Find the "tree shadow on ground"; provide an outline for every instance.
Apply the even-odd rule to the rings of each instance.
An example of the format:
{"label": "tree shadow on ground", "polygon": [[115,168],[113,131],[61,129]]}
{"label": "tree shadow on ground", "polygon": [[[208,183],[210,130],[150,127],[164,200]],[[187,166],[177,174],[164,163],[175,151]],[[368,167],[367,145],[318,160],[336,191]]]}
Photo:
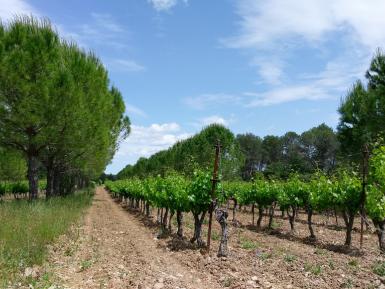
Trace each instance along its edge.
{"label": "tree shadow on ground", "polygon": [[[363,256],[364,252],[358,248],[353,246],[349,246],[337,244],[323,243],[316,239],[310,238],[311,236],[301,237],[290,232],[284,232],[279,229],[270,229],[266,227],[262,227],[258,228],[257,226],[253,225],[244,225],[240,224],[239,227],[253,232],[260,233],[266,235],[271,235],[276,237],[280,239],[289,240],[287,241],[297,242],[317,248],[324,249],[333,252],[342,254],[356,257]],[[337,226],[334,226],[335,230],[342,230],[345,228]]]}
{"label": "tree shadow on ground", "polygon": [[172,251],[177,251],[194,250],[198,250],[202,249],[195,243],[191,243],[190,240],[185,237],[180,237],[175,234],[173,234],[172,236],[171,234],[171,239],[168,240],[166,246]]}
{"label": "tree shadow on ground", "polygon": [[283,239],[290,241],[297,242],[311,246],[321,249],[327,250],[333,252],[342,254],[356,257],[363,256],[363,252],[357,248],[352,246],[347,246],[339,244],[332,244],[320,242],[319,240],[310,238],[309,236],[305,237],[301,237],[291,233],[285,233],[279,230],[270,230],[263,233],[275,236],[278,238]]}

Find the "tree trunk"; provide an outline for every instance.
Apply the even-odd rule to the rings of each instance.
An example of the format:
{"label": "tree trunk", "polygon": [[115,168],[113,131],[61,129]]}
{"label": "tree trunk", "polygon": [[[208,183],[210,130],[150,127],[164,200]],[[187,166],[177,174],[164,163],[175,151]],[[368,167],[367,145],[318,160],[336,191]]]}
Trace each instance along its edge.
{"label": "tree trunk", "polygon": [[255,205],[253,202],[252,207],[252,226],[254,226],[255,222]]}
{"label": "tree trunk", "polygon": [[[296,210],[294,206],[289,206],[291,207],[287,209],[287,214],[289,218],[290,227],[291,231],[291,233],[294,233],[295,231],[294,223],[295,221]],[[292,212],[290,214],[290,208]]]}
{"label": "tree trunk", "polygon": [[164,215],[163,214],[162,227],[162,228],[165,233],[167,226],[167,220],[168,216],[169,208],[166,208]]}
{"label": "tree trunk", "polygon": [[203,247],[205,244],[203,240],[202,239],[201,232],[202,234],[202,225],[206,212],[203,212],[200,218],[199,215],[194,213],[194,235],[190,242],[194,243],[196,241],[199,247]]}
{"label": "tree trunk", "polygon": [[354,221],[354,214],[344,211],[343,213],[343,217],[346,227],[346,231],[345,246],[351,247],[352,237],[352,232]]}
{"label": "tree trunk", "polygon": [[232,221],[234,222],[236,221],[235,216],[236,211],[237,201],[234,197],[233,199],[233,203],[232,216]]}
{"label": "tree trunk", "polygon": [[374,221],[373,219],[374,226],[375,224],[376,231],[378,238],[380,251],[383,253],[385,253],[385,230],[384,232],[385,224],[385,220],[381,221]]}
{"label": "tree trunk", "polygon": [[312,206],[309,205],[307,208],[308,219],[307,217],[308,226],[310,234],[310,239],[312,240],[316,240],[316,236],[315,236],[312,224],[312,219],[313,211]]}
{"label": "tree trunk", "polygon": [[46,197],[47,199],[53,196],[54,194],[54,172],[52,167],[51,166],[47,166],[46,168],[47,172],[47,180],[46,193]]}
{"label": "tree trunk", "polygon": [[228,249],[227,242],[228,238],[227,221],[228,214],[226,211],[219,209],[217,210],[216,211],[216,219],[219,223],[221,227],[222,234],[219,248],[217,256],[220,257],[227,257],[228,253]]}
{"label": "tree trunk", "polygon": [[28,155],[28,171],[29,191],[29,199],[32,200],[37,199],[38,195],[38,160],[36,156],[32,155]]}
{"label": "tree trunk", "polygon": [[168,225],[168,230],[170,233],[171,235],[172,229],[172,219],[174,215],[174,211],[173,210],[170,214]]}
{"label": "tree trunk", "polygon": [[160,218],[159,222],[162,226],[163,220],[163,216],[164,210],[162,207],[160,210]]}
{"label": "tree trunk", "polygon": [[263,218],[263,214],[264,208],[262,206],[258,206],[259,212],[259,214],[257,222],[257,228],[260,228],[261,227],[261,223]]}
{"label": "tree trunk", "polygon": [[269,219],[268,228],[271,229],[272,227],[274,214],[275,208],[275,204],[274,204],[270,206],[269,213]]}
{"label": "tree trunk", "polygon": [[338,214],[336,209],[334,209],[335,218],[336,226],[340,225],[338,223]]}
{"label": "tree trunk", "polygon": [[145,206],[146,212],[146,217],[150,217],[150,206],[148,201],[147,201]]}
{"label": "tree trunk", "polygon": [[183,237],[183,213],[181,211],[177,211],[177,236],[181,238]]}

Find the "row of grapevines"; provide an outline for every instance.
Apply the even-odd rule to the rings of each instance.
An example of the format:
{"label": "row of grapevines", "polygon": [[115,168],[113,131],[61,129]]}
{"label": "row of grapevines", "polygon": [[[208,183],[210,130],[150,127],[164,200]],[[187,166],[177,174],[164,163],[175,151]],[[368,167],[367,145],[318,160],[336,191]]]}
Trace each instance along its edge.
{"label": "row of grapevines", "polygon": [[[287,213],[290,224],[291,230],[295,231],[295,219],[300,209],[306,210],[307,216],[307,221],[311,240],[316,238],[313,228],[312,219],[314,211],[321,213],[328,211],[334,211],[342,216],[346,227],[345,245],[350,246],[352,241],[352,233],[355,217],[359,211],[362,194],[362,182],[357,174],[344,172],[330,178],[320,173],[315,174],[310,180],[304,181],[297,175],[293,175],[284,181],[274,180],[257,179],[252,182],[226,182],[216,188],[221,192],[218,196],[221,202],[232,200],[240,206],[251,205],[253,213],[253,226],[254,224],[254,208],[257,207],[259,212],[257,226],[260,227],[264,211],[269,210],[269,228],[272,227],[273,219],[276,206]],[[166,213],[160,215],[160,222],[165,229],[168,213],[171,217],[177,213],[178,235],[183,236],[182,220],[184,212],[191,212],[194,217],[194,236],[192,240],[202,246],[201,232],[202,224],[211,202],[211,176],[209,172],[197,171],[191,181],[177,174],[170,174],[165,177],[150,177],[144,180],[134,179],[116,181],[106,183],[107,188],[116,196],[127,200],[131,206],[137,206],[142,202],[143,211],[149,214],[149,207],[164,208]],[[366,210],[376,226],[381,250],[385,251],[385,147],[376,150],[370,162],[369,182],[367,187]],[[233,219],[235,219],[235,205],[233,211]]]}
{"label": "row of grapevines", "polygon": [[251,205],[253,212],[253,226],[254,224],[254,206],[257,206],[259,210],[259,216],[257,222],[257,227],[260,227],[263,214],[266,209],[269,209],[269,229],[272,225],[275,208],[278,205],[282,211],[286,211],[290,223],[291,231],[294,232],[295,228],[295,219],[299,210],[304,209],[308,215],[308,223],[311,240],[316,238],[312,225],[312,216],[314,211],[322,212],[330,210],[335,210],[342,215],[346,225],[346,235],[345,244],[350,246],[354,218],[359,209],[360,199],[362,189],[361,180],[355,175],[344,172],[335,178],[328,178],[321,174],[315,174],[311,180],[306,182],[300,179],[299,175],[292,175],[287,181],[258,179],[250,183],[225,183],[224,188],[227,195],[232,197],[239,205]]}
{"label": "row of grapevines", "polygon": [[[200,247],[204,244],[201,233],[203,221],[211,203],[211,190],[212,184],[210,172],[200,171],[196,171],[192,179],[188,180],[182,176],[174,173],[163,177],[150,177],[143,180],[135,179],[121,180],[113,182],[106,182],[106,188],[110,191],[113,196],[118,197],[127,202],[129,206],[138,207],[142,209],[148,216],[150,207],[157,207],[159,217],[159,209],[165,210],[164,214],[160,214],[159,222],[161,223],[163,230],[166,230],[167,220],[170,228],[172,216],[176,213],[178,227],[177,234],[182,237],[183,235],[183,213],[190,212],[194,215],[194,235],[191,242],[197,242]],[[170,220],[167,219],[170,213]]]}
{"label": "row of grapevines", "polygon": [[[18,199],[22,197],[26,197],[29,191],[29,189],[28,182],[26,181],[12,182],[0,181],[0,198],[7,194],[13,194],[16,199]],[[41,181],[43,182],[39,182],[39,189],[41,190],[45,190],[46,184],[46,182]]]}

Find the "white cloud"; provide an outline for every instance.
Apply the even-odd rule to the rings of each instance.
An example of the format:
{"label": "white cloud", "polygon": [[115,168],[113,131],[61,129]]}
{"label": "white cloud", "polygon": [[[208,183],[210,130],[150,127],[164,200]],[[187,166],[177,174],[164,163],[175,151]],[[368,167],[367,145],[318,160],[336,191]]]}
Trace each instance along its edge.
{"label": "white cloud", "polygon": [[94,48],[99,45],[104,47],[108,46],[118,50],[126,49],[129,38],[129,32],[126,27],[120,25],[112,15],[108,14],[101,14],[93,12],[91,15],[91,20],[79,25],[67,26],[63,33],[64,37],[75,41],[81,44],[84,48],[89,49],[90,46]]}
{"label": "white cloud", "polygon": [[137,107],[128,103],[125,103],[126,110],[126,114],[130,116],[130,114],[133,114],[142,117],[147,117],[147,115],[144,111]]}
{"label": "white cloud", "polygon": [[258,68],[258,72],[261,78],[262,78],[262,82],[265,83],[273,85],[277,85],[282,83],[283,74],[283,65],[282,61],[278,60],[273,60],[267,61],[263,59],[254,58],[251,63],[252,66],[256,66]]}
{"label": "white cloud", "polygon": [[183,98],[183,102],[189,106],[189,107],[200,110],[205,109],[214,105],[225,104],[238,104],[241,100],[240,96],[230,94],[220,93],[204,93],[206,94],[202,94],[195,97],[188,97],[184,99]]}
{"label": "white cloud", "polygon": [[95,13],[91,13],[91,15],[95,21],[98,25],[99,26],[104,28],[104,29],[109,31],[118,33],[125,32],[125,30],[121,25],[117,23],[113,17],[109,14],[103,14]]}
{"label": "white cloud", "polygon": [[178,2],[182,2],[187,5],[188,4],[188,0],[184,0],[180,1],[176,0],[148,0],[149,3],[151,3],[155,10],[160,11],[168,11],[172,8],[178,4]]}
{"label": "white cloud", "polygon": [[106,63],[110,66],[109,67],[115,70],[125,71],[128,72],[136,72],[145,71],[146,69],[145,67],[133,60],[129,59],[114,59]]}
{"label": "white cloud", "polygon": [[[337,98],[344,94],[354,81],[363,76],[372,55],[377,47],[385,46],[385,30],[377,28],[385,26],[385,18],[382,13],[385,9],[385,2],[380,0],[365,1],[357,0],[272,0],[268,1],[256,0],[238,0],[236,4],[236,12],[240,19],[238,35],[222,40],[226,47],[242,49],[250,54],[250,65],[255,66],[259,77],[255,84],[267,84],[265,91],[246,94],[254,97],[249,106],[271,105],[286,102],[304,99],[311,100],[326,98]],[[323,60],[327,63],[318,72],[314,72],[314,67],[318,67]],[[301,66],[305,71],[302,75],[291,71],[295,71]],[[303,60],[299,56],[303,51],[310,52]],[[313,72],[306,74],[306,69]],[[309,61],[315,61],[314,65]]]}
{"label": "white cloud", "polygon": [[226,126],[229,124],[229,121],[228,121],[222,117],[217,115],[214,115],[210,116],[200,119],[200,123],[202,126],[206,126],[212,124],[220,124]]}
{"label": "white cloud", "polygon": [[152,124],[149,126],[131,125],[131,132],[128,138],[121,143],[118,151],[115,155],[113,162],[113,166],[110,166],[107,171],[115,173],[128,164],[133,164],[141,157],[148,157],[157,152],[168,148],[180,140],[188,138],[191,134],[182,131],[178,123],[164,123],[162,124]]}
{"label": "white cloud", "polygon": [[26,15],[30,15],[39,16],[39,13],[29,4],[25,1],[21,0],[0,0],[0,19],[3,21],[7,21],[11,20],[14,16],[26,14]]}
{"label": "white cloud", "polygon": [[383,11],[385,11],[385,2],[381,0],[364,1],[360,0],[309,0],[305,1],[295,0],[273,0],[267,1],[257,0],[241,0],[237,2],[237,14],[241,17],[240,26],[240,34],[225,41],[228,46],[240,48],[255,47],[259,48],[268,46],[277,41],[282,42],[288,39],[297,38],[298,41],[316,42],[325,40],[329,32],[342,32],[349,35],[357,41],[373,49],[380,45],[385,44],[385,31],[377,28],[385,26],[385,17],[383,17]]}
{"label": "white cloud", "polygon": [[345,94],[347,90],[353,83],[357,79],[363,74],[365,65],[367,65],[367,62],[365,58],[359,62],[349,63],[344,57],[327,63],[323,71],[313,74],[305,74],[301,76],[296,84],[287,84],[280,85],[274,88],[260,93],[250,92],[245,93],[245,95],[255,98],[246,106],[252,107],[273,105],[300,100],[315,100],[331,98],[335,99],[340,97]]}

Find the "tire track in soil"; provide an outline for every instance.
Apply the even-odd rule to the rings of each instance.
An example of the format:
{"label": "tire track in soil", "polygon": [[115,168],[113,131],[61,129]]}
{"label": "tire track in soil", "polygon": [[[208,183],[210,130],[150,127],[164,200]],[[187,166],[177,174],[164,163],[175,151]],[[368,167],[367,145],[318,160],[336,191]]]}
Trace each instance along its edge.
{"label": "tire track in soil", "polygon": [[77,240],[71,244],[59,244],[55,253],[51,255],[50,261],[54,275],[58,278],[65,288],[137,288],[145,289],[149,288],[160,289],[174,288],[209,289],[221,288],[222,287],[203,272],[187,267],[165,250],[157,247],[157,242],[150,230],[145,227],[131,215],[126,212],[121,206],[117,205],[103,188],[98,186],[93,202],[86,215]]}

